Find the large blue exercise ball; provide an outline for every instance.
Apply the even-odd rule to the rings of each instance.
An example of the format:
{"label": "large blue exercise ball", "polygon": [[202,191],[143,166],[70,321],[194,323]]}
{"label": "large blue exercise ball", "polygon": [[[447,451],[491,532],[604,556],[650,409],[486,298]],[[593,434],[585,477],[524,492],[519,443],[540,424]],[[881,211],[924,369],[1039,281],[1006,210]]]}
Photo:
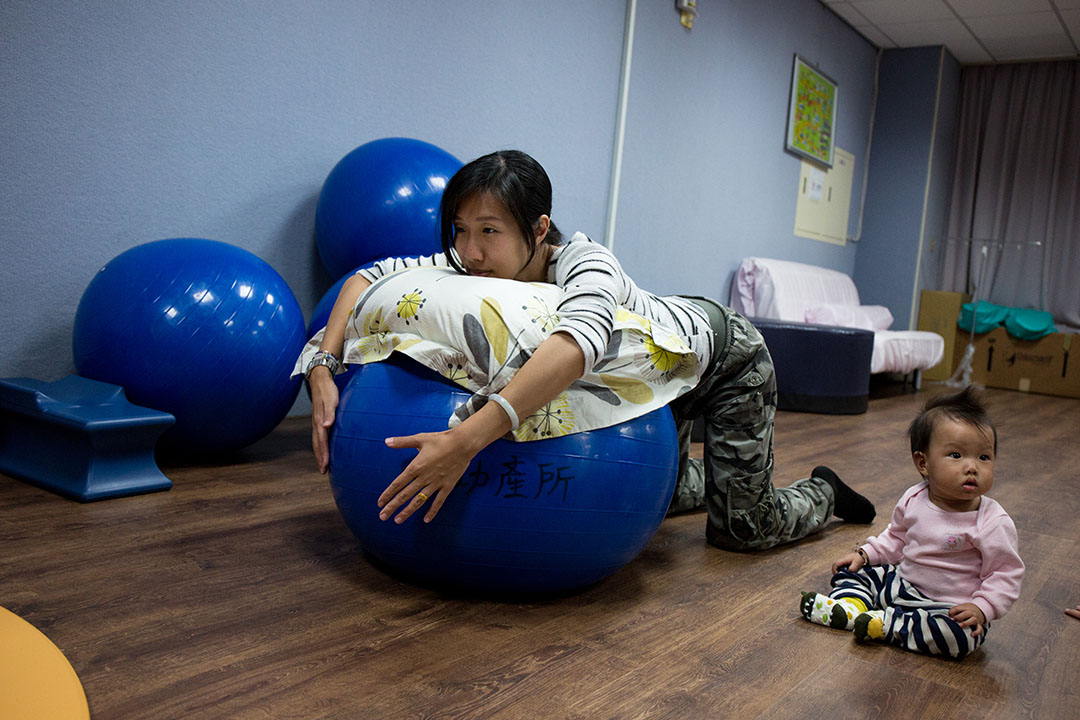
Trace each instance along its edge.
{"label": "large blue exercise ball", "polygon": [[339,278],[322,296],[315,307],[307,327],[307,338],[309,339],[326,326],[335,303],[346,281],[360,270],[371,268],[375,262],[369,262],[355,268]]}
{"label": "large blue exercise ball", "polygon": [[123,386],[130,402],[174,414],[177,423],[160,438],[163,447],[202,452],[230,451],[249,445],[272,431],[288,413],[299,391],[300,378],[289,377],[306,340],[303,313],[285,280],[266,262],[239,247],[211,240],[183,238],[156,241],[130,248],[107,263],[88,284],[76,311],[73,338],[75,368],[82,376]]}
{"label": "large blue exercise ball", "polygon": [[333,308],[344,284],[355,272],[350,272],[339,279],[324,293],[314,308],[312,315],[307,327],[307,338],[309,339],[326,326]]}
{"label": "large blue exercise ball", "polygon": [[316,243],[320,257],[331,276],[338,277],[361,264],[386,257],[430,255],[441,251],[439,236],[439,206],[446,183],[463,164],[453,155],[430,143],[408,138],[383,138],[357,147],[338,162],[325,180],[318,199],[315,222]]}
{"label": "large blue exercise ball", "polygon": [[496,441],[476,456],[434,520],[424,524],[422,510],[401,524],[378,519],[377,498],[417,453],[413,450],[389,449],[384,438],[446,429],[449,416],[470,394],[406,357],[361,366],[343,393],[330,446],[330,485],[339,510],[364,549],[385,566],[419,583],[474,592],[515,595],[558,592],[589,585],[615,572],[636,557],[654,535],[666,513],[674,489],[678,465],[677,432],[667,406],[617,426],[531,442]]}

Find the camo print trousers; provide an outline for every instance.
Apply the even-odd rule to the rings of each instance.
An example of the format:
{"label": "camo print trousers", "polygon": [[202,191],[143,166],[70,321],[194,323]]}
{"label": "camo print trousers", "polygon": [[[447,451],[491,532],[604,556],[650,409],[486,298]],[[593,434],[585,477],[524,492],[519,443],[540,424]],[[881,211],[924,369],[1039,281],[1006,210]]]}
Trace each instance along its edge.
{"label": "camo print trousers", "polygon": [[[834,490],[823,480],[809,476],[781,489],[773,486],[773,429],[777,398],[775,376],[771,357],[760,333],[749,321],[731,309],[705,298],[691,297],[709,313],[717,346],[708,369],[695,389],[670,404],[678,429],[680,448],[679,476],[669,513],[705,506],[707,513],[706,538],[711,545],[730,550],[760,550],[800,539],[823,528],[834,512]],[[688,458],[693,420],[702,416],[704,423],[704,460]]]}

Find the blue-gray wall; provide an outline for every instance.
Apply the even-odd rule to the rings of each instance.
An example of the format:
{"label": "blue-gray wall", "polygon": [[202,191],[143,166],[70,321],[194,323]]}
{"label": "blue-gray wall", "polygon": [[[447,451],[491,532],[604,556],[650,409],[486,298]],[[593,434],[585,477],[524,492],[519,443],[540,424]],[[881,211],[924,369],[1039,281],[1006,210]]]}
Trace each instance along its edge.
{"label": "blue-gray wall", "polygon": [[690,34],[671,18],[671,2],[639,2],[639,25],[633,57],[626,147],[614,249],[639,283],[657,292],[705,294],[727,301],[731,277],[741,258],[753,255],[819,264],[852,273],[856,249],[796,237],[793,232],[801,160],[784,150],[793,55],[797,53],[838,82],[837,145],[855,155],[856,165],[849,227],[856,227],[872,102],[875,49],[818,2],[787,0],[719,0],[698,4],[702,15]]}
{"label": "blue-gray wall", "polygon": [[101,266],[128,247],[163,237],[202,236],[240,245],[264,259],[282,274],[308,314],[332,280],[320,266],[313,241],[314,211],[320,186],[333,165],[353,147],[383,136],[411,136],[429,141],[465,160],[499,147],[519,147],[540,156],[559,182],[558,208],[575,225],[600,228],[604,224],[625,10],[621,2],[378,2],[293,0],[148,2],[141,0],[5,0],[0,5],[0,231],[4,260],[0,265],[0,376],[26,375],[51,380],[73,371],[70,335],[74,310],[87,284]]}
{"label": "blue-gray wall", "polygon": [[[937,290],[944,287],[941,277],[941,261],[947,242],[948,206],[955,164],[954,159],[959,121],[961,67],[954,57],[942,48],[942,53],[937,120],[935,127],[930,176],[930,191],[927,198],[927,224],[922,245],[916,288],[916,292],[926,289]],[[916,309],[910,321],[913,329],[918,314]]]}
{"label": "blue-gray wall", "polygon": [[[312,237],[317,193],[326,174],[349,149],[380,136],[412,136],[434,143],[465,160],[496,148],[519,147],[540,159],[556,184],[554,218],[565,231],[579,229],[602,241],[606,227],[626,10],[622,0],[384,2],[278,0],[211,2],[7,0],[0,5],[0,327],[0,377],[24,375],[51,380],[73,371],[70,337],[74,312],[85,285],[105,262],[133,245],[162,237],[201,236],[233,243],[260,255],[283,275],[308,314],[333,280],[320,266]],[[699,21],[687,32],[668,0],[638,1],[615,249],[640,284],[660,292],[704,293],[726,299],[732,273],[741,258],[751,254],[806,261],[853,273],[859,246],[838,247],[793,236],[799,160],[783,150],[792,56],[797,52],[839,81],[837,144],[856,155],[850,229],[857,225],[873,85],[875,50],[816,0],[698,0]],[[303,392],[295,412],[307,410]]]}
{"label": "blue-gray wall", "polygon": [[884,305],[894,314],[893,330],[914,329],[919,290],[936,287],[937,263],[943,250],[949,184],[951,179],[959,94],[959,65],[942,47],[888,50],[882,54],[866,201],[866,213],[853,276],[863,304]]}

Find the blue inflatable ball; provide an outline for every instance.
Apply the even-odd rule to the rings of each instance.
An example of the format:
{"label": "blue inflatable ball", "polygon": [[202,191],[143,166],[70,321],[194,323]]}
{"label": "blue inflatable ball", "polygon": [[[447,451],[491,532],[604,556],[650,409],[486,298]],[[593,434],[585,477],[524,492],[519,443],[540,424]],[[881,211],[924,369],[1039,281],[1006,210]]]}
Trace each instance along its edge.
{"label": "blue inflatable ball", "polygon": [[319,255],[331,276],[338,277],[363,263],[388,257],[430,255],[441,251],[439,236],[439,206],[446,183],[463,164],[453,156],[432,144],[408,138],[385,138],[364,144],[349,153],[337,163],[324,182],[316,208],[315,231]]}
{"label": "blue inflatable ball", "polygon": [[355,268],[338,279],[323,295],[314,309],[307,328],[307,338],[309,339],[326,326],[337,298],[346,281],[360,270],[371,268],[375,262],[369,262]]}
{"label": "blue inflatable ball", "polygon": [[203,239],[170,239],[143,244],[118,255],[97,273],[83,294],[75,316],[73,340],[75,367],[82,376],[123,386],[130,402],[174,414],[177,423],[162,436],[162,445],[171,449],[210,452],[235,450],[255,442],[275,428],[287,414],[299,391],[300,379],[289,376],[305,342],[303,314],[289,286],[272,267],[252,253],[229,244]]}
{"label": "blue inflatable ball", "polygon": [[343,276],[325,292],[313,310],[312,316],[307,327],[307,338],[309,339],[326,326],[337,298],[344,284],[356,272],[354,271]]}
{"label": "blue inflatable ball", "polygon": [[386,567],[422,584],[490,594],[514,595],[557,592],[582,587],[610,575],[636,557],[654,535],[666,513],[674,489],[678,465],[677,432],[669,409],[665,407],[618,426],[521,444],[500,439],[478,454],[432,523],[424,523],[422,510],[401,524],[378,520],[377,497],[414,457],[416,451],[389,449],[384,438],[445,429],[453,409],[469,397],[469,393],[408,358],[361,365],[341,398],[330,450],[330,485],[339,510],[364,549]]}

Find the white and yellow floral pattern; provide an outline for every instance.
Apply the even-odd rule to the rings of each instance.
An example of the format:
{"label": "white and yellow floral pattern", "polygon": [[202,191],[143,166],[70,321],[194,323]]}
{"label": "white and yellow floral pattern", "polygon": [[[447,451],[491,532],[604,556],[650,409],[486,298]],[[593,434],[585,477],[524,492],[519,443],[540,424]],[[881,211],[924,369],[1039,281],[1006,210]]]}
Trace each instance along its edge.
{"label": "white and yellow floral pattern", "polygon": [[[489,395],[502,389],[557,324],[561,289],[555,285],[463,276],[444,267],[419,267],[387,275],[372,285],[358,300],[348,318],[343,355],[344,364],[377,362],[396,352],[402,352],[475,394],[447,422],[452,427],[480,407]],[[606,427],[638,417],[668,403],[695,386],[703,369],[693,351],[676,335],[653,327],[649,320],[620,308],[616,314],[612,336],[605,354],[593,369],[538,412],[522,420],[512,437],[519,441],[535,440]],[[293,371],[300,374],[321,345],[322,330],[309,341]]]}

